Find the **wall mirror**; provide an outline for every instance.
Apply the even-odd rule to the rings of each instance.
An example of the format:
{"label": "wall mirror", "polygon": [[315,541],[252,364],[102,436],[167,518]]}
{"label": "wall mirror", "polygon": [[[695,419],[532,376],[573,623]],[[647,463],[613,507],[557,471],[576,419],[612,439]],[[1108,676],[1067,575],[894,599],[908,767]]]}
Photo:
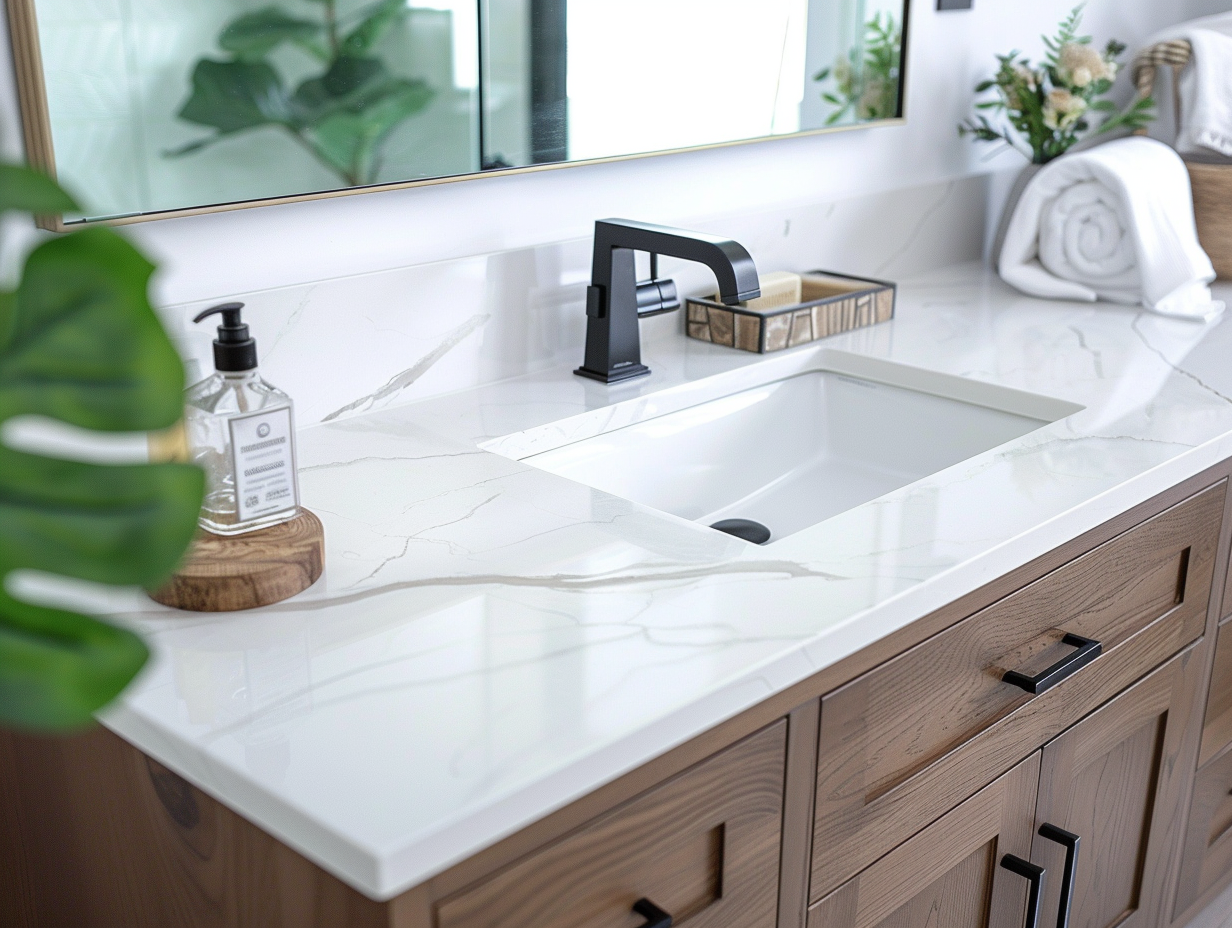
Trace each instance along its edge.
{"label": "wall mirror", "polygon": [[352,192],[749,141],[899,120],[903,117],[908,0],[465,0],[7,0],[29,158],[76,193],[87,213],[48,220],[52,228],[95,220],[119,222]]}

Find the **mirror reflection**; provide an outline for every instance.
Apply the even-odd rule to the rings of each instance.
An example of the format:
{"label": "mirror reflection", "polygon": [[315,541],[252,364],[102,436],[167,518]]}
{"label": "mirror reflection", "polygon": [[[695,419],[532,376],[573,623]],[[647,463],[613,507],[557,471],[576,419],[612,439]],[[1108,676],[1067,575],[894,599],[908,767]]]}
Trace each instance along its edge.
{"label": "mirror reflection", "polygon": [[41,53],[45,99],[33,99],[28,79],[22,86],[29,149],[89,205],[88,218],[116,218],[478,173],[508,168],[625,156],[742,141],[900,117],[906,0],[488,0],[89,0],[11,0],[28,6],[38,35],[14,36]]}
{"label": "mirror reflection", "polygon": [[618,5],[602,0],[487,0],[483,159],[486,166],[502,167],[603,158],[727,143],[897,117],[900,111],[904,0],[626,0]]}

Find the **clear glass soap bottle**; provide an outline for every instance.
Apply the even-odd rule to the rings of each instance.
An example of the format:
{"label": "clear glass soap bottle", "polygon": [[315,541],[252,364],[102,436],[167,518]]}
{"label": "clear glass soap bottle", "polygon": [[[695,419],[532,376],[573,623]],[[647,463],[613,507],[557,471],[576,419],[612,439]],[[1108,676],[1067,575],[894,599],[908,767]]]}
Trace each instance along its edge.
{"label": "clear glass soap bottle", "polygon": [[242,303],[228,303],[206,310],[193,319],[196,323],[216,314],[224,317],[213,346],[216,373],[186,390],[185,423],[190,459],[206,472],[206,495],[199,521],[201,528],[218,535],[237,535],[290,521],[300,513],[292,399],[262,378],[258,372],[256,344],[241,318]]}

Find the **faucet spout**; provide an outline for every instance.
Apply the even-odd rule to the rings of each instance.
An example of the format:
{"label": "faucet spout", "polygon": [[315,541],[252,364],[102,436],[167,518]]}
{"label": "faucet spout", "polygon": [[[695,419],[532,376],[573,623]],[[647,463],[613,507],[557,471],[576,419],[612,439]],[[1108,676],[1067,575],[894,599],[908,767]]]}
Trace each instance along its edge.
{"label": "faucet spout", "polygon": [[[758,271],[748,251],[735,241],[702,233],[619,219],[596,221],[591,285],[587,294],[588,325],[584,365],[574,373],[610,384],[650,373],[640,359],[639,315],[650,315],[663,309],[645,305],[645,296],[640,300],[634,260],[637,251],[695,261],[709,266],[717,279],[721,300],[729,305],[757,298],[760,294]],[[674,286],[665,290],[674,293]]]}

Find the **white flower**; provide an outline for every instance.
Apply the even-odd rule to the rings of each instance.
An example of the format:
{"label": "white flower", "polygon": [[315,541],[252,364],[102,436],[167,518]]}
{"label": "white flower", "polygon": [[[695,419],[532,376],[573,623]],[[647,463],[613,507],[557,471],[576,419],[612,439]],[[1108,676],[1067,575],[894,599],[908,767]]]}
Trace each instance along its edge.
{"label": "white flower", "polygon": [[1060,49],[1058,70],[1062,80],[1074,87],[1084,88],[1093,82],[1106,79],[1110,80],[1115,77],[1115,65],[1107,61],[1100,52],[1088,45],[1076,43],[1068,43]]}
{"label": "white flower", "polygon": [[1087,108],[1086,101],[1067,90],[1059,88],[1051,91],[1048,96],[1044,109],[1044,122],[1046,127],[1053,130],[1068,128],[1078,121]]}

